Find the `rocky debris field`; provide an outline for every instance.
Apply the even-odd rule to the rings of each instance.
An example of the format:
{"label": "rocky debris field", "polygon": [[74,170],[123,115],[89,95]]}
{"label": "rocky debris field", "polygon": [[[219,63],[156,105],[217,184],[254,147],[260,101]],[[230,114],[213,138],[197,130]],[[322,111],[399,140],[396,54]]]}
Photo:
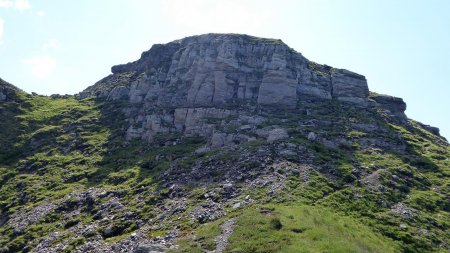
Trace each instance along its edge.
{"label": "rocky debris field", "polygon": [[135,62],[114,66],[111,74],[75,96],[27,94],[9,83],[0,81],[0,252],[352,252],[445,252],[450,250],[450,193],[449,189],[450,149],[447,140],[439,135],[439,129],[410,119],[405,114],[406,106],[403,99],[369,92],[365,76],[310,61],[281,41],[234,34],[206,34],[154,46]]}

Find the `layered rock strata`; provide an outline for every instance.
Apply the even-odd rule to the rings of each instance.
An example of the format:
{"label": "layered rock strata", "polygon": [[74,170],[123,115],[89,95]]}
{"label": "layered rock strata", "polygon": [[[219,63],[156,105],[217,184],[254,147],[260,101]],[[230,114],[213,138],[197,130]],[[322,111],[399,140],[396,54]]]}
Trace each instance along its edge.
{"label": "layered rock strata", "polygon": [[[155,45],[148,51],[144,52],[138,61],[112,67],[112,74],[79,94],[80,98],[93,97],[110,100],[128,100],[132,106],[126,110],[129,125],[127,137],[150,139],[156,134],[176,131],[188,134],[198,134],[206,136],[214,136],[214,124],[205,124],[205,119],[213,118],[222,120],[228,116],[238,114],[237,110],[224,109],[241,104],[286,109],[298,109],[299,102],[311,99],[332,99],[352,103],[358,107],[388,106],[395,102],[381,97],[378,102],[370,98],[366,77],[350,71],[314,63],[279,40],[259,38],[246,35],[232,34],[206,34],[186,38],[168,43]],[[401,116],[405,110],[394,105],[392,114]]]}

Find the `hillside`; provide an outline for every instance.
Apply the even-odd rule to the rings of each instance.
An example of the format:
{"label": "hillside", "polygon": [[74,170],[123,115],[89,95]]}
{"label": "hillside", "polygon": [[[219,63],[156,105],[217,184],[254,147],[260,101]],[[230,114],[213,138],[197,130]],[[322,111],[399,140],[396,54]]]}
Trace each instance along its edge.
{"label": "hillside", "polygon": [[310,61],[281,41],[236,34],[204,34],[154,46],[137,61],[112,67],[112,74],[74,96],[44,96],[28,94],[0,79],[0,252],[403,252],[450,252],[450,149],[447,140],[439,135],[439,130],[408,118],[404,113],[406,106],[402,99],[370,92],[365,77],[359,74]]}

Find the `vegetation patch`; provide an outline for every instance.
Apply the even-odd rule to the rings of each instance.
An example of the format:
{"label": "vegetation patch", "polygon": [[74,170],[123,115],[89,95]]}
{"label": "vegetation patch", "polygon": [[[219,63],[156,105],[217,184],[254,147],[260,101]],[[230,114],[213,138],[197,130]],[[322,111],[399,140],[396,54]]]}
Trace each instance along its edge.
{"label": "vegetation patch", "polygon": [[271,211],[267,211],[267,207],[254,207],[246,209],[238,217],[237,224],[230,239],[230,244],[225,252],[394,252],[398,251],[398,245],[388,238],[378,235],[369,228],[351,217],[342,216],[324,208],[300,205],[269,205]]}

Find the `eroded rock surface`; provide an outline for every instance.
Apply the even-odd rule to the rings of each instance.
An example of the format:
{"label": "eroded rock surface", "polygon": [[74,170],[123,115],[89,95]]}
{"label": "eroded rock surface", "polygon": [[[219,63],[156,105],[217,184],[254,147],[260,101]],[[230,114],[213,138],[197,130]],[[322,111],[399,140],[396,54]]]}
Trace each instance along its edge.
{"label": "eroded rock surface", "polygon": [[143,53],[138,61],[112,67],[113,75],[104,79],[81,93],[81,97],[93,96],[104,97],[111,100],[120,99],[128,99],[132,102],[137,103],[143,102],[159,106],[210,106],[245,100],[253,101],[259,104],[294,108],[301,96],[313,96],[323,98],[333,98],[360,104],[365,104],[368,94],[367,82],[364,76],[348,71],[314,63],[308,60],[299,53],[289,47],[280,40],[258,38],[246,35],[228,34],[205,34],[207,35],[194,36],[164,44],[155,45],[148,51]]}
{"label": "eroded rock surface", "polygon": [[[242,126],[240,120],[243,115],[236,106],[244,105],[248,108],[268,107],[286,109],[299,109],[299,102],[312,99],[333,99],[364,107],[372,105],[388,108],[394,116],[405,117],[401,99],[377,96],[375,102],[370,99],[368,86],[365,77],[347,70],[335,68],[310,61],[281,41],[236,34],[206,34],[186,38],[168,43],[155,45],[148,51],[144,52],[138,61],[112,67],[112,75],[106,77],[79,94],[80,98],[93,97],[109,100],[127,100],[131,104],[126,110],[128,124],[127,139],[141,138],[152,141],[155,135],[175,132],[187,135],[196,135],[207,136],[213,146],[222,146],[232,142],[237,137],[223,134],[215,127],[217,123],[231,117],[238,117],[237,124]],[[245,139],[249,136],[241,136],[237,139]],[[249,124],[250,129],[256,124]]]}

